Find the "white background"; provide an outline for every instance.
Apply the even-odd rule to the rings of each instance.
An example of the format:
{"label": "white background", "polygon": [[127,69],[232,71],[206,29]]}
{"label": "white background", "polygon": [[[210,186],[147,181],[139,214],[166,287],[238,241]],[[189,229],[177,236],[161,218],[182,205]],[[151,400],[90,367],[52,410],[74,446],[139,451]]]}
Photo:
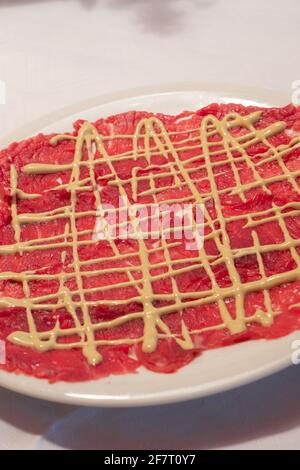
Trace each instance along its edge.
{"label": "white background", "polygon": [[[81,100],[105,93],[141,86],[194,81],[256,86],[291,93],[292,82],[300,78],[299,54],[300,44],[300,0],[61,0],[0,0],[0,80],[6,80],[7,104],[0,106],[0,131],[2,135],[42,115]],[[294,367],[276,376],[222,395],[188,403],[149,409],[123,410],[84,409],[44,403],[0,390],[0,449],[41,448],[157,449],[250,448],[275,449],[300,448],[300,368]]]}

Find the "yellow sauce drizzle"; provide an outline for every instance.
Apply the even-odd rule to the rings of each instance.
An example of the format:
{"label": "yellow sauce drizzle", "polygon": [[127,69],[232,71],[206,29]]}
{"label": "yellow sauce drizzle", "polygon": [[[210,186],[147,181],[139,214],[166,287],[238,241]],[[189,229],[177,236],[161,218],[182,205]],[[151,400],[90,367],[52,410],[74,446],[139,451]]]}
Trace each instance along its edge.
{"label": "yellow sauce drizzle", "polygon": [[[66,259],[66,249],[71,247],[73,260],[70,271],[53,274],[44,274],[33,271],[21,272],[0,272],[0,279],[9,279],[23,283],[24,298],[0,297],[0,308],[22,307],[26,310],[29,332],[17,331],[9,335],[8,340],[18,345],[30,347],[41,350],[81,348],[89,364],[96,365],[103,359],[98,350],[99,346],[142,343],[143,352],[154,352],[159,338],[172,338],[184,349],[193,349],[192,336],[205,331],[228,329],[231,334],[243,332],[249,323],[257,322],[266,327],[272,325],[275,315],[281,314],[272,307],[269,288],[300,279],[300,259],[297,249],[300,245],[300,241],[291,237],[285,223],[285,217],[300,215],[300,203],[292,202],[280,207],[273,205],[270,209],[227,217],[222,213],[221,194],[237,194],[243,202],[247,200],[246,192],[254,188],[262,188],[267,194],[272,193],[268,185],[281,181],[288,181],[299,195],[299,187],[296,179],[300,174],[300,170],[290,171],[282,158],[292,150],[300,147],[300,138],[296,137],[288,144],[275,148],[268,139],[284,130],[286,123],[278,122],[258,131],[254,126],[262,117],[259,111],[246,116],[231,112],[222,121],[211,115],[202,120],[200,128],[176,133],[189,135],[177,141],[172,140],[173,132],[168,133],[162,122],[155,117],[142,119],[138,124],[134,135],[101,136],[92,124],[84,122],[77,136],[61,135],[53,137],[50,144],[55,145],[64,140],[75,141],[74,161],[68,165],[32,163],[24,166],[22,172],[30,176],[71,171],[69,182],[52,189],[70,191],[70,204],[64,207],[40,213],[17,214],[17,200],[38,198],[40,194],[28,194],[18,188],[18,176],[15,166],[11,166],[12,225],[15,233],[15,244],[0,246],[0,255],[63,248],[61,259],[64,266]],[[108,185],[118,188],[120,196],[129,204],[126,187],[131,186],[133,200],[148,195],[153,197],[153,203],[159,204],[159,193],[173,188],[189,190],[190,196],[177,196],[163,204],[188,202],[204,205],[205,227],[210,228],[203,240],[214,239],[219,255],[207,255],[203,244],[194,258],[171,260],[170,248],[180,246],[182,242],[167,243],[160,226],[159,235],[160,246],[150,249],[142,238],[138,237],[138,253],[121,254],[113,238],[109,241],[114,256],[81,261],[78,251],[79,247],[95,244],[92,230],[78,231],[77,220],[87,216],[100,216],[102,207],[101,194],[97,185],[101,179],[109,180]],[[219,309],[221,322],[217,325],[190,332],[184,322],[183,313],[187,308],[216,303]],[[73,319],[74,327],[62,330],[58,321],[51,331],[37,332],[32,310],[55,310],[65,308]],[[64,234],[22,242],[21,225],[58,220],[66,220]],[[262,254],[288,249],[296,264],[296,269],[267,277],[265,271]],[[199,292],[181,292],[175,276],[202,267],[211,280],[211,289]],[[144,329],[142,337],[110,340],[95,338],[97,332],[123,325],[135,319],[143,319]],[[124,315],[109,321],[93,323],[89,311],[90,307],[130,305],[133,301],[141,304],[142,310]],[[252,227],[253,248],[232,249],[226,227],[228,223],[242,219],[247,227]],[[242,283],[234,261],[246,255],[256,255],[261,279]],[[255,227],[271,221],[278,221],[285,241],[277,244],[261,245]],[[130,286],[136,289],[137,295],[127,300],[87,300],[88,293],[98,293]],[[107,286],[84,288],[84,277],[113,273],[126,273],[128,280]],[[58,280],[59,288],[56,293],[31,297],[30,292],[30,280]],[[130,179],[121,179],[113,163],[129,160],[137,161],[141,156],[147,160],[147,168],[135,166]],[[245,316],[245,295],[256,291],[263,292],[265,309],[259,309],[253,316]],[[235,182],[235,186],[220,190],[217,184],[215,170],[229,163]],[[133,150],[117,155],[109,155],[105,145],[106,141],[131,138]],[[98,209],[80,212],[76,210],[78,191],[92,192]],[[130,260],[138,255],[140,264],[117,268],[81,270],[100,262]],[[176,312],[181,314],[182,335],[173,334],[162,316]],[[219,287],[213,268],[220,264],[226,265],[231,282],[229,287]],[[262,178],[258,170],[261,164],[277,161],[283,174]],[[247,148],[262,142],[268,149],[255,164],[247,152]],[[172,294],[154,294],[153,282],[165,279],[171,280]],[[237,165],[243,161],[253,174],[253,182],[243,183]],[[110,173],[96,179],[94,170],[96,165],[105,163]],[[156,187],[156,180],[172,176],[173,184],[162,188]],[[160,252],[164,254],[164,262],[150,264],[149,255]],[[182,160],[179,153],[193,149],[200,150],[198,155]],[[217,218],[213,219],[205,205],[210,199],[214,202]],[[198,182],[209,180],[210,190],[206,193],[198,191]],[[159,167],[151,162],[155,155],[165,156],[166,163]],[[236,315],[232,316],[228,308],[228,299],[234,299]],[[71,291],[64,284],[69,279],[75,279],[77,288]],[[80,339],[68,344],[58,340],[75,335]],[[193,174],[205,169],[207,176],[200,179],[193,178]],[[149,183],[149,189],[139,192],[139,184],[145,181]],[[81,168],[88,168],[89,176],[81,180]],[[167,268],[163,274],[151,274],[154,268]],[[246,133],[235,135],[231,131],[235,128],[242,128]],[[172,301],[169,305],[157,307],[157,301]],[[131,220],[139,233],[139,222],[132,217]],[[101,157],[96,159],[93,144]],[[87,151],[88,159],[83,159],[83,149]],[[148,171],[148,175],[139,175],[140,170]],[[188,261],[191,265],[183,267],[177,267]],[[216,142],[211,140],[215,136],[220,139]],[[82,321],[77,315],[78,310],[82,315]],[[140,274],[138,281],[134,274]],[[224,157],[217,160],[213,156]]]}

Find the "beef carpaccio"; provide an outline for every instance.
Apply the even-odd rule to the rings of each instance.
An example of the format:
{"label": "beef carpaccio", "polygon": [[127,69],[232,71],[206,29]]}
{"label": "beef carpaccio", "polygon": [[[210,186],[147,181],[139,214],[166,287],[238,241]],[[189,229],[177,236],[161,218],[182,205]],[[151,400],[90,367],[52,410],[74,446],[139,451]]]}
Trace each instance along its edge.
{"label": "beef carpaccio", "polygon": [[[10,372],[28,374],[51,381],[84,381],[114,374],[135,373],[141,365],[155,372],[168,373],[175,372],[208,349],[261,338],[269,340],[280,337],[300,328],[300,197],[299,188],[300,166],[300,109],[291,105],[284,108],[262,109],[231,104],[225,105],[213,104],[196,112],[184,112],[177,116],[139,112],[128,112],[90,123],[83,121],[75,122],[73,132],[55,135],[40,135],[12,145],[0,152],[0,338],[6,344],[6,362],[0,367]],[[177,233],[174,217],[169,219],[170,225],[167,229],[160,218],[155,233],[141,236],[141,221],[134,210],[129,212],[130,236],[124,236],[120,215],[125,207],[143,207],[152,221],[152,213],[146,211],[153,206],[160,208],[175,205],[192,207],[190,225],[197,242],[192,244],[187,232]],[[199,239],[196,207],[202,207],[202,244]],[[114,225],[114,235],[103,236]],[[117,217],[107,223],[109,211]]]}

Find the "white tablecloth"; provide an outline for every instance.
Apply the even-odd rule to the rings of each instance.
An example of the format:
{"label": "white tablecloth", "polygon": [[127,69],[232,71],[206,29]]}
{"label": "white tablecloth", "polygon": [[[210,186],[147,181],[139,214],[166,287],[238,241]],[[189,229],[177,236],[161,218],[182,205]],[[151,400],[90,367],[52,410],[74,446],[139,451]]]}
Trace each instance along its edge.
{"label": "white tablecloth", "polygon": [[[0,0],[0,80],[6,81],[6,105],[0,105],[1,134],[5,134],[30,121],[57,108],[104,93],[147,85],[196,81],[258,86],[292,93],[292,82],[300,78],[299,53],[300,2],[296,0],[62,0]],[[0,449],[43,449],[66,448],[130,449],[275,448],[300,448],[300,368],[294,367],[273,377],[222,395],[188,403],[149,409],[114,410],[77,408],[46,403],[20,396],[4,390],[0,390]]]}

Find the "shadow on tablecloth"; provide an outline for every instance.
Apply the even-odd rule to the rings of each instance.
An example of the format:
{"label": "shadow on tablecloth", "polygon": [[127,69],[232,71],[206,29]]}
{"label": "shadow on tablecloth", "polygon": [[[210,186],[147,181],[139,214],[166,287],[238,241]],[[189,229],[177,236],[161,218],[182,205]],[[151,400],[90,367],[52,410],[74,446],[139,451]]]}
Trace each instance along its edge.
{"label": "shadow on tablecloth", "polygon": [[[95,10],[102,8],[109,8],[121,12],[125,10],[132,12],[133,16],[133,21],[139,25],[144,30],[150,33],[162,36],[176,34],[182,28],[188,10],[182,5],[182,1],[178,0],[77,0],[77,3],[85,10]],[[34,5],[34,4],[51,2],[51,0],[0,0],[0,7],[16,7],[19,5]],[[218,0],[193,0],[193,7],[204,9],[210,9]],[[75,0],[63,0],[67,1],[75,3]],[[130,27],[129,23],[126,27]]]}
{"label": "shadow on tablecloth", "polygon": [[133,409],[114,409],[78,408],[52,404],[24,397],[8,392],[1,392],[0,419],[32,434],[41,435],[37,443],[37,448],[98,449],[126,450],[141,449],[168,449],[172,450],[183,449],[208,449],[237,445],[271,435],[275,435],[300,425],[299,391],[300,387],[300,367],[292,367],[271,377],[238,389],[215,396],[180,404],[157,407]]}

